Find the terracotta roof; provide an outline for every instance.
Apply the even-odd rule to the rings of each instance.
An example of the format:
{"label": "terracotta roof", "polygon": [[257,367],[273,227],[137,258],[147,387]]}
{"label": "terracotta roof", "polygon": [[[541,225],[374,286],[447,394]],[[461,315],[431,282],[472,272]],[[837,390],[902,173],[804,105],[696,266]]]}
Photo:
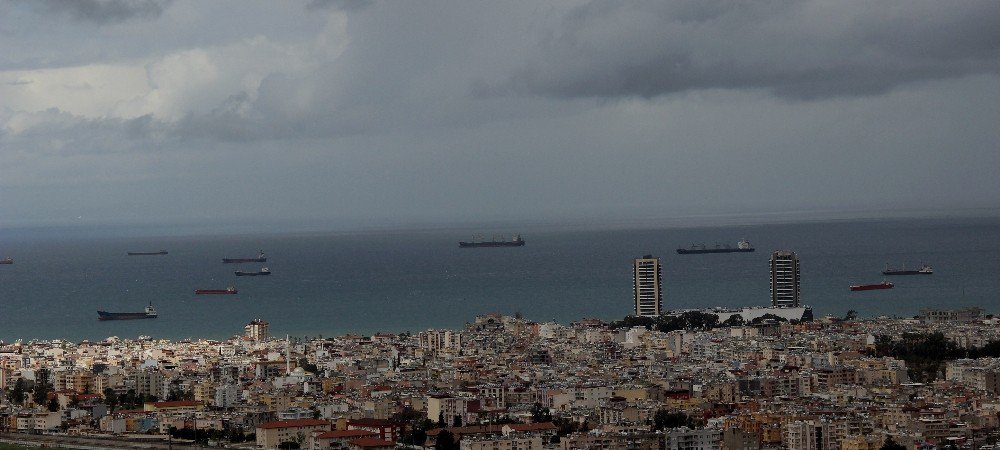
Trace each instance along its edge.
{"label": "terracotta roof", "polygon": [[395,424],[388,420],[371,418],[361,418],[359,419],[351,419],[347,420],[347,425],[350,426],[354,425],[355,426],[380,427],[398,427],[398,424]]}
{"label": "terracotta roof", "polygon": [[164,401],[162,402],[150,402],[154,407],[159,408],[182,407],[195,406],[199,406],[203,403],[196,401]]}
{"label": "terracotta roof", "polygon": [[329,426],[331,423],[325,420],[313,419],[294,419],[292,420],[286,420],[269,422],[258,425],[258,427],[256,428],[265,429],[290,428],[295,427],[320,426],[325,425]]}
{"label": "terracotta roof", "polygon": [[361,447],[396,447],[394,442],[372,437],[363,437],[348,442],[349,444],[354,445]]}
{"label": "terracotta roof", "polygon": [[326,439],[358,438],[369,436],[373,436],[377,435],[373,432],[365,430],[336,430],[334,431],[328,431],[317,435],[317,438]]}
{"label": "terracotta roof", "polygon": [[551,422],[539,422],[541,423],[519,424],[510,424],[508,425],[512,430],[521,432],[528,431],[549,430],[558,428]]}
{"label": "terracotta roof", "polygon": [[454,435],[475,434],[489,433],[490,434],[498,434],[502,432],[503,425],[495,424],[489,424],[485,425],[475,425],[456,427],[438,428],[427,430],[426,434],[429,436],[437,436],[441,431],[446,430]]}

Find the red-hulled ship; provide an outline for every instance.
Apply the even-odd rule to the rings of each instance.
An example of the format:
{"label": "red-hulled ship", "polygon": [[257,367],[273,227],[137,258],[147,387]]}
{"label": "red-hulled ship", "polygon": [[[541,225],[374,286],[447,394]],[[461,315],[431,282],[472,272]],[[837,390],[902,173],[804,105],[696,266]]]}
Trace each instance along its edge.
{"label": "red-hulled ship", "polygon": [[223,295],[228,294],[237,294],[238,290],[234,287],[229,287],[225,289],[196,289],[194,293],[198,295],[215,294],[219,294]]}
{"label": "red-hulled ship", "polygon": [[863,291],[872,290],[891,289],[895,286],[893,283],[885,281],[877,284],[859,285],[854,285],[850,286],[850,291]]}

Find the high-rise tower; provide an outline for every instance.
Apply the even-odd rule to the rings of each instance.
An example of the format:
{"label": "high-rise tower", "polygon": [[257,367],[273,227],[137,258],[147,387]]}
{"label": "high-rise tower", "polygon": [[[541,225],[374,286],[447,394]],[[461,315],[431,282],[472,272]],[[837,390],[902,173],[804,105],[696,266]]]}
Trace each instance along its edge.
{"label": "high-rise tower", "polygon": [[269,339],[269,326],[268,322],[259,319],[255,319],[245,326],[245,336],[255,341],[265,341]]}
{"label": "high-rise tower", "polygon": [[660,262],[659,258],[648,255],[634,259],[634,316],[656,317],[662,314],[662,278]]}
{"label": "high-rise tower", "polygon": [[800,265],[797,255],[791,251],[783,251],[779,250],[772,253],[770,260],[770,293],[773,307],[800,307]]}

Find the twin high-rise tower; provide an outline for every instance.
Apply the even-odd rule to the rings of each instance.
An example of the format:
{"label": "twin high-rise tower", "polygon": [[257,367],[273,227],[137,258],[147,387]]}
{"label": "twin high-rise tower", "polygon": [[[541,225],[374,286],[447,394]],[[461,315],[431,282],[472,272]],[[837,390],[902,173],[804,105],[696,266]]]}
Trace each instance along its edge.
{"label": "twin high-rise tower", "polygon": [[779,250],[772,253],[770,260],[770,290],[772,307],[800,307],[800,267],[797,255],[791,251],[783,251]]}
{"label": "twin high-rise tower", "polygon": [[[658,317],[664,312],[662,308],[662,270],[659,258],[651,255],[647,255],[634,259],[633,270],[634,292],[634,315],[641,317]],[[770,291],[772,307],[801,307],[800,268],[798,257],[794,252],[778,250],[772,253],[770,260]]]}
{"label": "twin high-rise tower", "polygon": [[659,258],[648,255],[634,259],[633,275],[634,281],[634,315],[641,317],[659,317],[662,313],[662,272]]}

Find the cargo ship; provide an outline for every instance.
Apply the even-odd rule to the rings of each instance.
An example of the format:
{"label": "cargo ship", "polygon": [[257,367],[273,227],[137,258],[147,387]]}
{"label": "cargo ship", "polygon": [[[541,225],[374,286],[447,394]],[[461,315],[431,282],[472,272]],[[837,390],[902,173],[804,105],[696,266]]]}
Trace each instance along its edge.
{"label": "cargo ship", "polygon": [[503,236],[499,236],[499,240],[495,235],[491,241],[487,241],[483,240],[482,236],[473,236],[473,240],[468,242],[464,241],[459,241],[459,248],[492,247],[515,247],[524,246],[525,242],[519,234],[514,234],[511,241],[506,241]]}
{"label": "cargo ship", "polygon": [[264,262],[268,261],[265,255],[262,250],[256,258],[223,258],[222,261],[224,263],[241,263]]}
{"label": "cargo ship", "polygon": [[695,254],[718,253],[754,252],[755,250],[749,241],[742,239],[737,243],[737,247],[731,247],[727,245],[718,244],[714,247],[708,247],[703,244],[697,245],[693,244],[689,249],[677,248],[676,251],[679,254]]}
{"label": "cargo ship", "polygon": [[239,292],[235,287],[231,286],[225,289],[197,289],[193,292],[197,295],[221,295],[236,294]]}
{"label": "cargo ship", "polygon": [[903,268],[897,269],[890,268],[888,264],[886,264],[886,268],[882,272],[883,275],[926,275],[933,274],[933,270],[930,265],[922,264],[920,269],[906,269],[905,266]]}
{"label": "cargo ship", "polygon": [[258,271],[246,271],[238,270],[234,272],[236,276],[259,276],[270,275],[271,273],[267,267],[263,267]]}
{"label": "cargo ship", "polygon": [[7,257],[1,260],[0,259],[0,264],[13,264],[14,262],[14,261],[11,257]]}
{"label": "cargo ship", "polygon": [[146,319],[150,319],[158,317],[158,314],[151,304],[145,308],[144,312],[134,312],[118,313],[102,311],[98,310],[98,319],[103,321],[108,320],[125,320]]}
{"label": "cargo ship", "polygon": [[894,284],[890,282],[884,281],[878,284],[856,285],[849,286],[851,291],[862,291],[873,290],[892,289],[894,286]]}
{"label": "cargo ship", "polygon": [[128,252],[126,253],[130,256],[141,256],[162,255],[166,255],[169,253],[165,250],[159,250],[161,251],[151,252]]}

